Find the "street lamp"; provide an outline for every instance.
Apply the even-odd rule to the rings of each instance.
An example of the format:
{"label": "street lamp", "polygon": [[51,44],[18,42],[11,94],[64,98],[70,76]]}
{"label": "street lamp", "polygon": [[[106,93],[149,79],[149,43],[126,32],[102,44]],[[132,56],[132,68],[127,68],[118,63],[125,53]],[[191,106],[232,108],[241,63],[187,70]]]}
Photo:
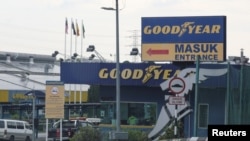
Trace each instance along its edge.
{"label": "street lamp", "polygon": [[33,115],[32,113],[33,117],[32,115],[32,121],[33,125],[32,128],[33,132],[32,137],[32,141],[35,141],[35,124],[34,126],[35,120],[35,96],[36,98],[35,93],[32,89],[32,91],[30,91],[24,94],[27,96],[32,96],[32,102],[33,100],[32,105],[32,111]]}
{"label": "street lamp", "polygon": [[138,48],[132,48],[131,53],[130,51],[130,55],[135,56],[139,54]]}
{"label": "street lamp", "polygon": [[[100,60],[102,62],[106,62],[106,59],[98,52],[96,50],[94,45],[89,45],[89,46],[86,51],[89,52],[94,52]],[[96,56],[93,54],[92,53],[91,58],[88,59],[91,60]],[[93,57],[93,55],[94,55],[94,56]]]}
{"label": "street lamp", "polygon": [[95,57],[94,53],[93,55],[92,53],[90,57],[89,55],[89,60],[93,60]]}
{"label": "street lamp", "polygon": [[[75,52],[72,56],[68,56],[65,54],[63,54],[58,51],[54,51],[51,56],[54,57],[55,57],[60,54],[61,55],[67,56],[69,58],[67,60],[71,61],[69,62],[75,61],[76,61],[76,60],[79,55],[76,53]],[[61,58],[60,59],[61,63],[63,61],[67,61]],[[65,58],[66,60],[66,57]]]}
{"label": "street lamp", "polygon": [[116,7],[115,9],[110,7],[101,7],[102,9],[107,10],[115,10],[116,12],[116,133],[110,136],[113,136],[109,138],[114,139],[126,139],[128,138],[128,134],[126,133],[122,133],[120,130],[120,73],[119,56],[119,11],[118,0],[116,0]]}

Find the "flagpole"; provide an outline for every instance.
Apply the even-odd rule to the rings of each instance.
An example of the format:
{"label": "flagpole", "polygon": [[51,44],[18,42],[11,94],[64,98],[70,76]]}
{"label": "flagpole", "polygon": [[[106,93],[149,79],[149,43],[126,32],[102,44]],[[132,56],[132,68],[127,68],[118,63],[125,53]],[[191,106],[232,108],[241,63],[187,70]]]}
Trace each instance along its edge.
{"label": "flagpole", "polygon": [[[71,31],[70,29],[71,33],[70,43],[70,58],[72,56],[72,35],[74,27],[72,26],[74,26],[72,18],[71,19]],[[69,105],[71,102],[71,84],[69,84]],[[70,59],[70,63],[71,62],[71,58],[68,59]]]}
{"label": "flagpole", "polygon": [[[79,35],[79,30],[77,20],[76,18],[75,23],[75,28],[76,32],[75,37],[75,53],[77,53],[77,38]],[[76,92],[77,94],[76,88],[76,84],[74,84],[74,102],[76,105]],[[76,58],[74,58],[74,61],[76,61]]]}
{"label": "flagpole", "polygon": [[[81,38],[81,63],[83,59],[83,32],[85,31],[82,31]],[[80,84],[80,105],[82,102],[82,84]],[[83,25],[83,19],[81,22],[81,25]]]}
{"label": "flagpole", "polygon": [[77,53],[77,42],[78,30],[77,32],[78,28],[77,20],[75,20],[76,24],[75,22],[76,26],[74,27],[76,27],[76,31],[75,40],[75,53]]}
{"label": "flagpole", "polygon": [[[71,41],[70,42],[71,42],[71,47],[70,47],[70,58],[72,56],[72,32],[74,27],[73,28],[74,24],[73,24],[73,21],[71,17]],[[71,59],[71,58],[70,59]]]}
{"label": "flagpole", "polygon": [[[82,31],[81,38],[81,61],[83,58],[83,32],[85,31]],[[82,19],[81,24],[83,27],[83,21]]]}
{"label": "flagpole", "polygon": [[64,55],[64,60],[66,60],[66,38],[68,31],[68,21],[66,16],[65,27],[65,42]]}

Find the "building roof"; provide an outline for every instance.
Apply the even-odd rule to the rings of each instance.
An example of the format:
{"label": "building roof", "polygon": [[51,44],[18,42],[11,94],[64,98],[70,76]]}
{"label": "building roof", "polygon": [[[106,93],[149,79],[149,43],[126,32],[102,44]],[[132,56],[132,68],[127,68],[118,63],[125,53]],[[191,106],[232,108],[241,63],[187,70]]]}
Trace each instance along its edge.
{"label": "building roof", "polygon": [[[60,62],[50,55],[32,54],[25,53],[5,52],[0,52],[0,82],[1,80],[0,90],[34,90],[32,89],[40,90],[44,91],[46,87],[46,81],[60,81]],[[73,89],[78,89],[87,90],[89,86],[87,84],[83,86],[78,85]],[[67,90],[71,89],[69,85],[65,85],[65,90]]]}

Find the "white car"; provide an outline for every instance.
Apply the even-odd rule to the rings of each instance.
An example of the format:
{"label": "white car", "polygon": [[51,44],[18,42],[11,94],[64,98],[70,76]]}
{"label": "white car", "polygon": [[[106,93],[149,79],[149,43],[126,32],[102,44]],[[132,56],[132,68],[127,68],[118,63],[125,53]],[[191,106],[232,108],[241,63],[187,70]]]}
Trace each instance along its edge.
{"label": "white car", "polygon": [[27,121],[18,120],[4,119],[0,119],[0,140],[18,141],[31,141],[32,139],[33,132],[30,125]]}

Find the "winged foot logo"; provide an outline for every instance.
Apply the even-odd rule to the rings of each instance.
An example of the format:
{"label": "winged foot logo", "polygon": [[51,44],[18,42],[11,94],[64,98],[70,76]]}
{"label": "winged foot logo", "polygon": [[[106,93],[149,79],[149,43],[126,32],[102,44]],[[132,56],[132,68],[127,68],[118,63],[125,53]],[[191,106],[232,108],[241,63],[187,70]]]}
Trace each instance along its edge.
{"label": "winged foot logo", "polygon": [[[160,84],[160,86],[163,91],[167,91],[169,93],[175,93],[179,95],[177,96],[184,96],[188,95],[189,91],[193,89],[193,84],[197,83],[196,82],[196,68],[187,68],[182,70],[177,74],[168,79]],[[169,95],[165,95],[165,100],[166,104],[164,106],[163,105],[161,110],[155,126],[151,132],[149,133],[148,137],[152,139],[153,138],[157,138],[160,134],[164,132],[165,127],[169,126],[173,123],[174,119],[173,118],[175,114],[175,105],[170,105],[169,102]],[[227,73],[227,69],[226,68],[220,69],[210,69],[200,68],[199,71],[199,77],[198,82],[200,83],[208,79],[208,77],[214,77],[223,75]],[[179,120],[187,115],[191,112],[192,112],[189,101],[186,100],[184,105],[178,105],[177,114],[178,115],[177,120]]]}

